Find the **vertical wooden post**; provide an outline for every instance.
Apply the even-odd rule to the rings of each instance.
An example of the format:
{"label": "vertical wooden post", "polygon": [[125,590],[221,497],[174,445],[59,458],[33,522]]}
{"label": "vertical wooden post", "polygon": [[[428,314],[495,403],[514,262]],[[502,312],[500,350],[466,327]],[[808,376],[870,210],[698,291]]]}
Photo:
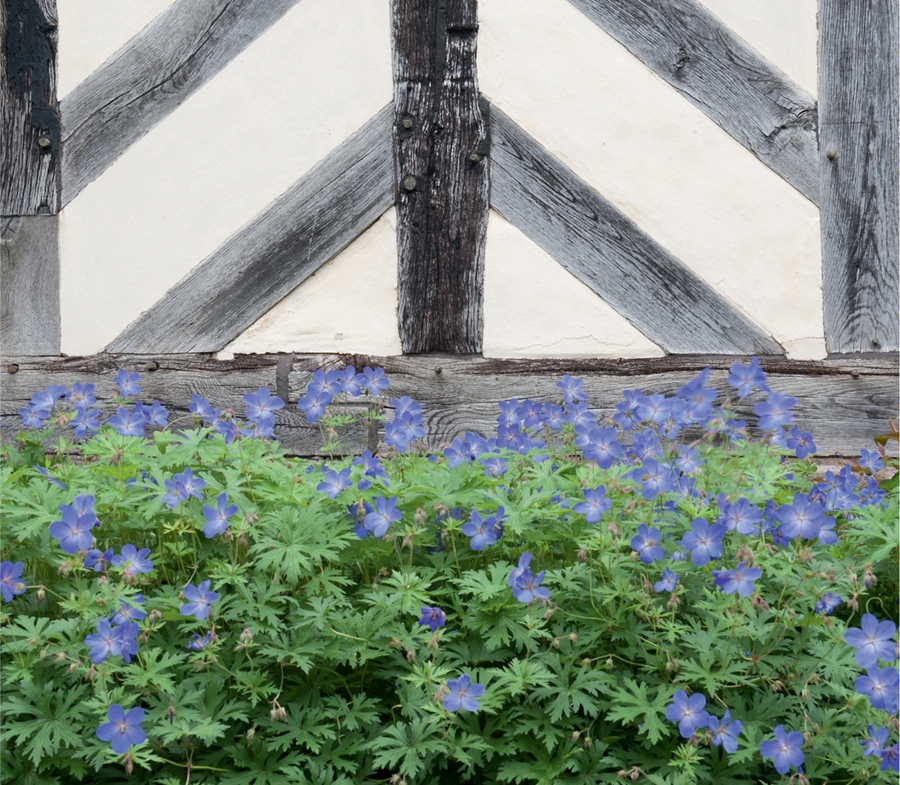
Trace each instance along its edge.
{"label": "vertical wooden post", "polygon": [[0,191],[0,277],[3,281],[0,302],[0,327],[5,352],[23,355],[59,354],[60,348],[59,254],[60,128],[56,89],[57,41],[56,0],[0,0]]}
{"label": "vertical wooden post", "polygon": [[897,272],[900,254],[900,192],[898,177],[900,112],[897,105],[900,76],[898,0],[819,0],[819,137],[825,338],[829,353],[898,351],[898,322],[900,318],[900,291]]}
{"label": "vertical wooden post", "polygon": [[399,269],[399,326],[404,353],[446,352],[475,353],[481,352],[483,324],[483,261],[489,199],[488,167],[489,123],[479,99],[476,71],[477,0],[392,0],[392,30],[395,92],[394,159],[397,200]]}

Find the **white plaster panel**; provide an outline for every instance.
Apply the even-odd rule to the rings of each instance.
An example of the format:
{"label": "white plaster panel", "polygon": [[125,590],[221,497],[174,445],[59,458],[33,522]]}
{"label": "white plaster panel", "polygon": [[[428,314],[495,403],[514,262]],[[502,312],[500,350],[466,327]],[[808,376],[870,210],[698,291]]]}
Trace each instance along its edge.
{"label": "white plaster panel", "polygon": [[393,99],[388,0],[304,0],[132,147],[64,209],[61,236],[61,296],[62,352],[69,354],[97,353],[238,229],[251,220],[325,156]]}
{"label": "white plaster panel", "polygon": [[817,15],[818,7],[817,0],[700,0],[702,4],[762,55],[813,96],[817,95],[817,52],[818,38]]}
{"label": "white plaster panel", "polygon": [[355,353],[388,356],[403,353],[398,328],[398,271],[395,209],[392,207],[356,240],[324,265],[240,336],[224,348],[227,353],[323,352],[330,353]]}
{"label": "white plaster panel", "polygon": [[807,354],[814,341],[823,338],[819,210],[566,0],[480,0],[479,81],[486,96],[631,219],[789,349],[794,344]]}
{"label": "white plaster panel", "polygon": [[590,289],[498,213],[490,210],[485,255],[483,356],[500,358],[649,357],[663,356],[664,352]]}
{"label": "white plaster panel", "polygon": [[59,32],[58,59],[58,96],[62,98],[101,65],[165,9],[176,0],[57,0]]}

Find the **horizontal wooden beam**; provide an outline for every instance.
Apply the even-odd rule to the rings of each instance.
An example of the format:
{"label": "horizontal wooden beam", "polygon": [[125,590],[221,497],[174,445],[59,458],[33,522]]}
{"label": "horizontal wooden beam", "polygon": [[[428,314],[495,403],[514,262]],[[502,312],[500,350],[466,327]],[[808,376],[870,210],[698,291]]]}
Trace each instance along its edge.
{"label": "horizontal wooden beam", "polygon": [[825,340],[830,352],[897,351],[900,343],[900,279],[897,266],[900,259],[900,178],[897,173],[900,156],[900,8],[899,0],[819,0],[819,130],[822,192],[821,211]]}
{"label": "horizontal wooden beam", "polygon": [[815,99],[795,84],[695,0],[569,0],[577,7],[769,167],[816,204],[819,199],[819,169],[817,151]]}
{"label": "horizontal wooden beam", "polygon": [[[283,447],[297,455],[323,454],[318,428],[308,425],[296,405],[315,370],[342,367],[346,365],[383,367],[390,382],[389,396],[409,395],[423,406],[429,449],[436,449],[468,429],[488,436],[496,431],[497,401],[513,398],[555,402],[561,395],[555,384],[566,372],[583,379],[590,407],[602,418],[611,415],[624,389],[640,389],[646,393],[672,393],[705,367],[712,366],[710,381],[723,398],[732,391],[725,383],[731,363],[748,359],[722,356],[690,356],[621,360],[503,360],[445,355],[382,357],[351,355],[308,354],[304,355],[243,355],[223,362],[204,355],[100,355],[82,358],[4,357],[0,362],[3,397],[0,409],[3,436],[8,439],[22,426],[16,413],[36,391],[52,383],[94,382],[105,416],[113,412],[107,401],[115,391],[114,378],[119,367],[140,372],[143,401],[158,400],[174,414],[185,414],[193,392],[200,392],[217,407],[233,409],[239,416],[245,411],[241,396],[263,385],[280,393],[289,403],[278,415],[276,433]],[[895,355],[870,358],[837,358],[820,361],[793,361],[782,358],[760,358],[772,389],[800,398],[794,411],[796,425],[813,433],[820,458],[857,454],[860,447],[873,448],[872,439],[888,430],[887,418],[896,416],[898,404],[898,359]],[[752,411],[756,396],[736,402],[738,412],[752,425],[757,421]],[[351,447],[358,452],[367,446],[366,434],[360,428],[352,434]],[[888,445],[896,456],[896,442]]]}
{"label": "horizontal wooden beam", "polygon": [[4,0],[0,5],[0,136],[0,215],[7,217],[58,213],[60,204],[60,126],[57,99],[57,19],[56,0]]}
{"label": "horizontal wooden beam", "polygon": [[133,144],[226,66],[261,34],[293,7],[300,0],[177,0],[61,101],[63,132],[62,189],[63,206],[69,202],[89,183],[98,177]]}
{"label": "horizontal wooden beam", "polygon": [[5,352],[26,355],[40,355],[55,354],[60,351],[60,287],[59,215],[36,215],[0,219],[0,304],[0,332]]}
{"label": "horizontal wooden beam", "polygon": [[391,127],[394,112],[390,104],[332,152],[271,205],[189,273],[158,302],[112,341],[108,351],[142,353],[211,352],[221,350],[379,218],[393,203],[393,174],[391,162]]}
{"label": "horizontal wooden beam", "polygon": [[608,303],[651,340],[670,353],[719,352],[729,354],[783,354],[783,348],[723,297],[539,144],[496,107],[492,107],[491,206],[511,222]]}

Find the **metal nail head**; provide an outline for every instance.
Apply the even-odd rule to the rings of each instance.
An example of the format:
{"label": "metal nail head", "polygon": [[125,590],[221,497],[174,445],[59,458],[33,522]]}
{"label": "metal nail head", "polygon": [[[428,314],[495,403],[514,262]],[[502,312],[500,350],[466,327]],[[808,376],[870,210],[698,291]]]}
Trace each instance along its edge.
{"label": "metal nail head", "polygon": [[39,147],[45,149],[50,147],[52,143],[49,137],[44,136],[40,136],[37,141]]}
{"label": "metal nail head", "polygon": [[837,156],[837,152],[835,148],[829,148],[826,153],[826,157],[830,160],[834,160]]}
{"label": "metal nail head", "polygon": [[404,129],[411,129],[413,126],[413,120],[410,118],[404,118],[402,122],[402,125]]}
{"label": "metal nail head", "polygon": [[480,158],[477,153],[472,153],[469,157],[469,159],[470,163],[475,164],[479,162]]}
{"label": "metal nail head", "polygon": [[17,373],[19,369],[19,365],[17,364],[11,364],[6,367],[7,372],[11,374],[13,374]]}
{"label": "metal nail head", "polygon": [[411,176],[407,176],[402,182],[403,188],[407,191],[411,192],[415,190],[417,185],[417,181],[415,177]]}

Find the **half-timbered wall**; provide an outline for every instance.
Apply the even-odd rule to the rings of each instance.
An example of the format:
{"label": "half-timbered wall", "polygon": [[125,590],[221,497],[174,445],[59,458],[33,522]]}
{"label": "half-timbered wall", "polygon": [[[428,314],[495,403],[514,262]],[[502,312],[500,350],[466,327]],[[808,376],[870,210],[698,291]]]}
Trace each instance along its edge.
{"label": "half-timbered wall", "polygon": [[[896,391],[898,336],[898,0],[657,0],[2,0],[2,337],[6,368],[72,369],[70,357],[85,357],[86,369],[106,368],[104,357],[197,358],[198,369],[256,354],[263,369],[271,357],[371,357],[456,354],[502,362],[557,361],[591,371],[596,360],[611,360],[667,380],[672,356],[702,368],[704,356],[768,357],[773,366],[830,377],[829,401],[878,374]],[[877,388],[864,420],[895,415],[898,395]],[[13,428],[16,384],[6,373],[3,423]],[[476,380],[488,366],[466,365]]]}

